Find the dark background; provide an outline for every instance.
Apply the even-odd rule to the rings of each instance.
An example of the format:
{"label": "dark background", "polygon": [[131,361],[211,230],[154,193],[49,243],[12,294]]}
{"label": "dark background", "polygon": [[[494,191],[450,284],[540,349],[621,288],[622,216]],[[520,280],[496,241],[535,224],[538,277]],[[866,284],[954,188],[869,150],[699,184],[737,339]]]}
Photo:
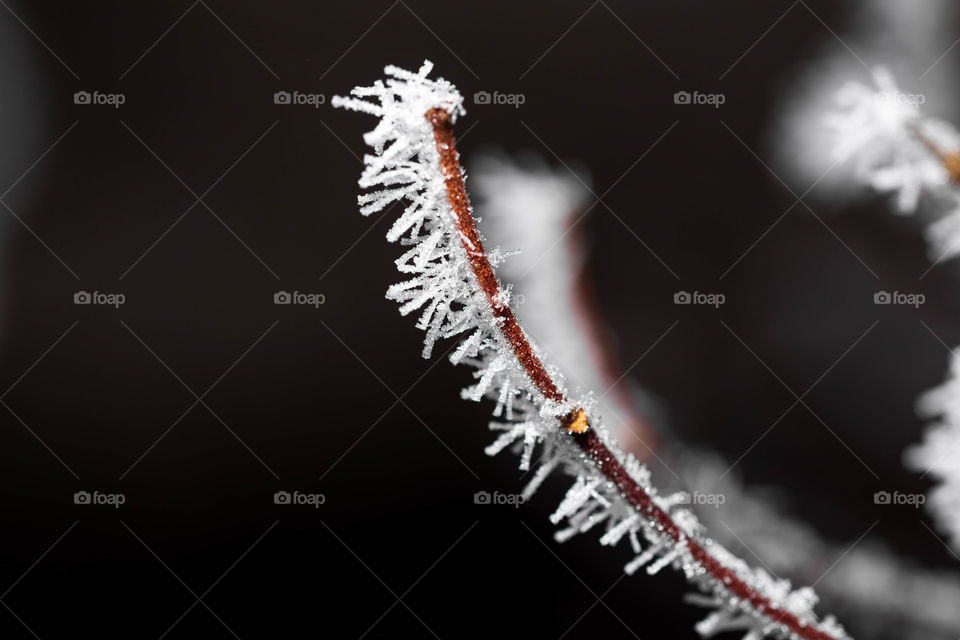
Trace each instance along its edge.
{"label": "dark background", "polygon": [[[782,94],[808,59],[849,27],[847,8],[825,0],[796,6],[721,80],[717,80],[792,4],[785,2],[436,3],[326,2],[205,2],[9,3],[0,13],[3,35],[2,191],[3,283],[0,410],[1,637],[362,637],[692,637],[700,611],[681,602],[684,582],[676,573],[620,579],[626,549],[603,550],[592,535],[557,546],[546,518],[565,486],[559,479],[521,509],[473,504],[477,490],[515,492],[521,485],[514,456],[484,457],[489,407],[458,400],[470,372],[441,363],[419,359],[421,336],[384,296],[400,248],[383,242],[390,214],[363,219],[355,206],[365,115],[272,102],[278,90],[336,95],[379,78],[388,63],[416,69],[425,57],[468,98],[463,157],[489,144],[585,162],[602,194],[676,121],[680,121],[605,197],[584,223],[593,250],[589,265],[623,362],[633,362],[677,319],[676,327],[630,374],[661,399],[671,437],[737,459],[794,403],[794,397],[730,332],[738,334],[797,395],[807,390],[877,321],[876,325],[803,399],[828,427],[796,405],[736,466],[748,484],[784,487],[784,506],[842,546],[853,542],[878,519],[868,538],[934,567],[957,561],[919,524],[923,513],[874,506],[875,490],[923,491],[929,485],[903,470],[900,452],[922,434],[913,400],[944,376],[948,346],[960,343],[960,312],[950,265],[917,280],[930,264],[917,226],[890,215],[880,198],[844,207],[796,206],[721,280],[722,275],[796,199],[763,164],[772,156],[769,133]],[[728,302],[720,310],[672,305],[677,289],[724,292]],[[871,304],[877,289],[923,292],[929,301],[920,310]],[[324,293],[321,309],[272,304],[277,289]],[[677,90],[725,93],[722,109],[673,104]],[[276,490],[324,493],[320,509],[272,504]],[[73,305],[76,290],[124,293],[122,308]],[[124,493],[120,509],[72,504],[78,490]],[[478,90],[525,94],[523,107],[472,105]],[[79,90],[124,93],[122,108],[73,104]],[[798,195],[810,185],[787,182]]]}

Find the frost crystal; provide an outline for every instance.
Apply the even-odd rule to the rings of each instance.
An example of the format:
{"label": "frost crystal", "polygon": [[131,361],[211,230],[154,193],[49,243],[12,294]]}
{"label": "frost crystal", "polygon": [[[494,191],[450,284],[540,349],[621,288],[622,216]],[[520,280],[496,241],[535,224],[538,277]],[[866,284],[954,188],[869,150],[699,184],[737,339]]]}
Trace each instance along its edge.
{"label": "frost crystal", "polygon": [[930,492],[928,507],[938,522],[941,529],[950,535],[951,546],[960,551],[960,349],[955,349],[951,357],[950,372],[947,380],[940,386],[926,393],[918,402],[921,413],[938,420],[928,429],[923,443],[906,451],[906,461],[916,469],[928,472],[941,483]]}
{"label": "frost crystal", "polygon": [[[440,108],[452,119],[464,113],[462,97],[449,82],[427,78],[433,66],[427,61],[416,74],[387,66],[388,80],[352,90],[352,98],[334,98],[333,105],[376,115],[380,123],[364,137],[376,153],[366,156],[360,186],[374,190],[358,198],[364,215],[401,200],[407,205],[387,237],[410,248],[395,262],[407,280],[389,288],[386,296],[400,303],[402,315],[419,311],[417,326],[426,332],[424,356],[428,358],[437,339],[461,336],[462,342],[449,359],[474,366],[476,383],[463,391],[464,397],[475,401],[487,396],[495,402],[493,430],[503,432],[487,452],[493,454],[513,445],[520,450],[522,465],[531,465],[534,449],[540,447],[540,462],[523,495],[530,496],[552,470],[559,469],[575,480],[550,520],[567,524],[557,535],[558,541],[602,525],[601,543],[611,545],[629,539],[635,558],[626,565],[629,573],[644,565],[651,574],[670,566],[678,569],[707,596],[699,601],[715,610],[697,629],[705,636],[730,628],[744,629],[749,639],[772,635],[785,638],[847,638],[842,628],[829,618],[820,622],[812,610],[817,598],[810,589],[792,590],[790,583],[751,567],[705,536],[693,513],[679,506],[685,499],[659,495],[646,468],[620,449],[594,412],[595,404],[589,397],[570,403],[560,375],[549,367],[546,372],[559,391],[550,398],[528,372],[530,363],[521,361],[506,334],[504,315],[495,313],[494,306],[508,304],[511,290],[498,284],[492,301],[475,271],[479,247],[461,225],[448,195],[437,142],[427,113]],[[565,418],[578,406],[591,415],[588,438],[609,457],[609,464],[622,468],[636,486],[631,502],[564,428]],[[537,359],[543,360],[537,347],[524,335]]]}
{"label": "frost crystal", "polygon": [[840,110],[830,115],[827,123],[836,132],[835,161],[854,161],[857,177],[877,191],[894,194],[897,213],[912,214],[919,208],[922,193],[930,196],[934,215],[940,219],[927,228],[926,235],[939,259],[960,253],[960,200],[955,185],[960,177],[960,134],[949,123],[924,116],[920,113],[921,95],[901,93],[887,69],[879,68],[874,71],[876,86],[872,88],[852,81],[843,87],[838,96]]}

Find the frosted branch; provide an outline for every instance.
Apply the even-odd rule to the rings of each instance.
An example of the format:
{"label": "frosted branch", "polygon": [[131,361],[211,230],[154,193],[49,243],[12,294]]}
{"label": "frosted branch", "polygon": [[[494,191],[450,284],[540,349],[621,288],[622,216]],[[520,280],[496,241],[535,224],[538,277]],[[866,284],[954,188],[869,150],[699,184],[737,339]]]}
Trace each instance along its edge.
{"label": "frosted branch", "polygon": [[333,104],[380,117],[377,127],[364,137],[375,153],[366,157],[361,187],[382,190],[359,198],[365,215],[399,199],[409,203],[387,237],[411,247],[397,262],[398,269],[410,279],[388,289],[388,297],[401,303],[401,313],[421,312],[417,325],[426,332],[425,357],[437,339],[465,336],[451,359],[474,366],[477,383],[465,390],[464,397],[477,400],[485,396],[496,402],[494,413],[505,421],[494,426],[505,433],[489,451],[497,452],[515,441],[522,451],[522,461],[530,463],[533,447],[542,447],[542,461],[532,481],[538,485],[552,469],[561,469],[575,481],[551,519],[569,525],[556,536],[561,540],[599,524],[606,528],[601,541],[612,546],[625,538],[631,541],[635,555],[626,568],[631,574],[644,564],[651,575],[669,566],[678,569],[705,595],[699,601],[714,610],[696,629],[705,636],[731,628],[744,629],[751,640],[768,635],[811,640],[837,640],[848,637],[832,618],[819,620],[813,610],[817,596],[808,588],[793,589],[789,582],[747,565],[707,536],[691,511],[679,505],[685,501],[658,494],[647,469],[629,454],[624,454],[596,415],[590,397],[571,401],[559,374],[544,363],[538,350],[520,326],[509,305],[510,291],[498,282],[474,221],[455,144],[452,125],[464,111],[461,96],[449,82],[427,78],[433,66],[427,61],[416,74],[387,66],[388,80],[352,90],[352,98],[334,98]]}

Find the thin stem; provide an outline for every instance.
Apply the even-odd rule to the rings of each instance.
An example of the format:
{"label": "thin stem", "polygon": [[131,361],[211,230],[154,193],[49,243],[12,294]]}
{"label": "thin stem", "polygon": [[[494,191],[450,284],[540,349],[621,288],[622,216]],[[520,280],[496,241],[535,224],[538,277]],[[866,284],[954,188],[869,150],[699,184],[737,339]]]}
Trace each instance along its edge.
{"label": "thin stem", "polygon": [[426,116],[433,126],[434,135],[439,157],[439,167],[444,179],[448,201],[455,216],[455,224],[473,272],[491,307],[493,314],[500,322],[500,329],[512,346],[516,356],[532,381],[545,397],[556,402],[563,402],[564,398],[527,341],[510,307],[500,300],[498,282],[484,250],[471,210],[456,149],[451,119],[444,109],[436,108],[427,112]]}
{"label": "thin stem", "polygon": [[[499,329],[511,346],[515,355],[531,381],[547,399],[562,403],[567,401],[531,347],[510,308],[500,300],[498,282],[483,247],[472,215],[456,148],[451,117],[444,109],[436,108],[428,111],[425,116],[432,126],[441,171],[455,224],[473,272],[490,305],[492,313],[500,320]],[[604,476],[618,487],[624,497],[645,517],[649,519],[675,542],[683,540],[692,557],[731,594],[750,603],[753,608],[776,624],[781,624],[804,640],[836,640],[833,636],[803,623],[794,615],[776,606],[767,598],[753,589],[712,555],[698,542],[685,536],[669,514],[655,504],[652,498],[634,479],[601,439],[595,430],[590,429],[583,409],[576,409],[561,422],[581,450],[585,452]]]}

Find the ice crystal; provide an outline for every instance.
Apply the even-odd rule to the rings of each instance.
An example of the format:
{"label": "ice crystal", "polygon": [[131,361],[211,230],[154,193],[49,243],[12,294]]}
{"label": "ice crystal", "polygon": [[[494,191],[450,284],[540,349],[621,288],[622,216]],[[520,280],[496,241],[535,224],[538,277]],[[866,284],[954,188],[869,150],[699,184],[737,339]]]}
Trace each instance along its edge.
{"label": "ice crystal", "polygon": [[960,253],[960,195],[955,187],[960,175],[960,134],[949,123],[922,115],[919,105],[923,103],[921,94],[910,94],[900,91],[889,72],[881,67],[874,71],[875,87],[855,82],[847,83],[838,94],[839,110],[828,117],[828,124],[836,133],[836,144],[833,151],[835,160],[854,162],[857,178],[879,192],[893,194],[895,201],[895,212],[912,215],[919,208],[922,194],[930,197],[932,213],[939,220],[927,228],[926,234],[937,260]]}
{"label": "ice crystal", "polygon": [[[515,443],[520,449],[522,465],[531,465],[534,448],[540,448],[540,462],[523,495],[530,496],[552,470],[563,470],[574,482],[550,519],[568,525],[556,535],[561,540],[599,525],[605,528],[600,541],[611,546],[628,538],[635,556],[626,567],[631,573],[644,564],[650,574],[671,566],[681,570],[709,598],[706,602],[716,611],[697,627],[705,636],[733,626],[747,630],[746,639],[767,636],[792,637],[781,616],[788,612],[817,637],[846,638],[843,630],[830,617],[820,622],[812,610],[817,598],[809,589],[792,590],[790,583],[751,567],[705,536],[697,520],[676,496],[659,496],[646,468],[629,455],[623,453],[593,411],[596,403],[589,398],[578,398],[578,403],[546,397],[521,363],[502,329],[502,318],[495,315],[463,245],[471,242],[457,223],[457,213],[447,199],[433,127],[425,114],[434,109],[444,109],[452,119],[464,114],[462,97],[448,81],[427,78],[433,65],[426,61],[416,74],[390,66],[385,69],[389,79],[353,89],[351,98],[335,97],[332,104],[378,116],[378,125],[364,137],[375,153],[366,157],[360,186],[373,191],[359,197],[362,213],[369,214],[399,200],[407,204],[387,238],[409,247],[396,264],[407,280],[388,289],[387,297],[401,303],[401,313],[420,312],[417,325],[426,332],[424,356],[428,358],[437,339],[461,337],[462,342],[449,359],[475,367],[476,383],[464,390],[464,397],[476,401],[486,396],[495,402],[493,430],[503,432],[487,452],[494,454]],[[590,428],[643,491],[651,506],[642,510],[636,508],[581,450],[561,422],[576,406],[591,414]],[[729,575],[734,575],[754,593],[748,598],[731,591]],[[656,508],[668,514],[674,527],[667,528],[653,515]],[[566,399],[565,385],[555,369],[547,372]],[[497,284],[499,304],[509,300],[510,290]],[[694,548],[709,552],[710,568],[703,555],[694,555]],[[770,608],[764,611],[756,604],[766,598]]]}
{"label": "ice crystal", "polygon": [[929,472],[940,483],[930,492],[927,507],[938,521],[940,529],[949,534],[951,545],[960,551],[960,349],[955,349],[951,357],[948,379],[940,386],[926,393],[918,402],[921,413],[937,420],[928,430],[923,443],[908,450],[906,456],[908,464],[917,469]]}

